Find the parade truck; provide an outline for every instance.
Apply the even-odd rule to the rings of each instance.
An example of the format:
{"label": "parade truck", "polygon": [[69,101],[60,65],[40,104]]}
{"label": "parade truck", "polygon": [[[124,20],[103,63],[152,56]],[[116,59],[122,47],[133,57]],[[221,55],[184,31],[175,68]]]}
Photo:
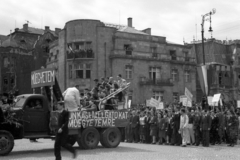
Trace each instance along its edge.
{"label": "parade truck", "polygon": [[[4,120],[0,124],[0,155],[3,156],[8,155],[13,149],[15,140],[26,139],[38,139],[42,138],[47,139],[54,139],[57,132],[57,129],[59,112],[55,109],[54,104],[63,99],[55,74],[54,69],[43,69],[32,72],[31,77],[33,92],[33,94],[24,94],[17,97],[15,102],[8,110],[3,112]],[[80,149],[93,149],[97,147],[100,142],[103,147],[110,148],[117,147],[121,141],[121,131],[127,126],[129,113],[126,109],[121,109],[107,110],[101,109],[101,101],[99,104],[99,111],[70,111],[68,129],[69,127],[68,143],[72,145],[78,143]],[[106,100],[123,91],[128,88],[129,85],[124,86],[126,87],[121,88],[102,99]],[[40,87],[40,94],[35,94],[37,87]]]}

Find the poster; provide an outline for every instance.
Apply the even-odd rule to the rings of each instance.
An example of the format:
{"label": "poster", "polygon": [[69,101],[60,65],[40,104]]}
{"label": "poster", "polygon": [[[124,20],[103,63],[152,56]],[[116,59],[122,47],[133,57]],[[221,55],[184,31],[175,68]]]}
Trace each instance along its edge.
{"label": "poster", "polygon": [[213,96],[209,96],[207,97],[208,103],[209,106],[213,106],[213,101],[212,103]]}
{"label": "poster", "polygon": [[183,103],[183,99],[187,97],[184,95],[183,95],[179,97],[181,99],[179,101]]}
{"label": "poster", "polygon": [[212,101],[214,103],[218,103],[220,99],[221,93],[217,94],[214,94]]}
{"label": "poster", "polygon": [[240,100],[238,100],[237,103],[237,108],[240,108]]}
{"label": "poster", "polygon": [[164,103],[162,102],[160,102],[158,106],[155,108],[160,110],[163,109],[164,109]]}
{"label": "poster", "polygon": [[158,108],[156,107],[158,107],[160,102],[157,100],[153,98],[151,98],[150,101],[150,106]]}
{"label": "poster", "polygon": [[184,98],[182,98],[183,103],[182,101],[183,106],[190,107],[192,107],[192,101],[191,101],[186,97]]}
{"label": "poster", "polygon": [[128,108],[131,108],[131,100],[129,100],[128,103]]}
{"label": "poster", "polygon": [[146,100],[146,106],[150,106],[150,100]]}

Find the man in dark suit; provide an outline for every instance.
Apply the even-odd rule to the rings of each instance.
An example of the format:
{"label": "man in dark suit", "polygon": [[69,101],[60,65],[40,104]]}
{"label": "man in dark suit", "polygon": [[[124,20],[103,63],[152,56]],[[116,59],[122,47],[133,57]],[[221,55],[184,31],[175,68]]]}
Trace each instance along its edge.
{"label": "man in dark suit", "polygon": [[209,139],[210,141],[209,135],[210,137],[209,132],[211,128],[211,124],[212,120],[209,114],[208,115],[208,110],[204,110],[204,114],[203,114],[201,123],[202,139],[202,143],[204,147],[209,147]]}
{"label": "man in dark suit", "polygon": [[133,135],[133,141],[136,143],[138,143],[139,139],[139,116],[137,112],[136,111],[134,112],[133,113],[132,126],[131,124]]}
{"label": "man in dark suit", "polygon": [[62,101],[60,102],[58,102],[58,109],[60,112],[58,120],[58,130],[56,136],[56,138],[54,146],[54,152],[56,159],[57,160],[61,160],[61,147],[65,148],[73,154],[73,158],[76,158],[76,152],[74,148],[69,144],[67,143],[68,133],[68,128],[69,116],[69,112],[65,110],[64,109],[64,102]]}
{"label": "man in dark suit", "polygon": [[173,129],[172,136],[171,145],[175,145],[180,146],[182,142],[181,134],[178,132],[180,128],[180,119],[181,115],[179,111],[179,109],[177,106],[175,109],[175,113],[173,117],[173,122],[172,126],[173,124]]}

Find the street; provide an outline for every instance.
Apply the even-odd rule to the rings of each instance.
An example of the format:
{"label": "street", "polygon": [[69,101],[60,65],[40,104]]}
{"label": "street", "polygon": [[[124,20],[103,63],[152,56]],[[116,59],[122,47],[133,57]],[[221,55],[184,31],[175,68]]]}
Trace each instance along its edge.
{"label": "street", "polygon": [[[78,149],[78,155],[77,159],[82,160],[149,160],[211,160],[240,160],[240,146],[238,145],[234,147],[227,147],[225,144],[221,145],[217,145],[206,148],[201,146],[199,147],[193,146],[189,146],[185,148],[177,146],[158,145],[129,143],[122,142],[118,148],[109,149],[103,148],[100,144],[97,149],[91,150],[82,150]],[[53,151],[54,141],[50,140],[40,139],[37,143],[32,143],[28,140],[19,140],[15,141],[15,145],[13,151],[9,155],[4,157],[0,157],[1,160],[39,160],[37,159],[46,160],[53,160],[55,159]],[[72,158],[70,153],[65,150],[62,150],[62,160],[68,160]],[[78,146],[76,142],[75,147],[77,150]]]}

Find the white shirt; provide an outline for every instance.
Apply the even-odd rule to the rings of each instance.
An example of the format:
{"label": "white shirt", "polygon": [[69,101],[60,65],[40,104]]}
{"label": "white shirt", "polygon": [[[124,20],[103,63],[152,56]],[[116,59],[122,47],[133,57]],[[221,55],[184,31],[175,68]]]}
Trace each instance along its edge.
{"label": "white shirt", "polygon": [[188,124],[189,120],[188,116],[186,115],[181,115],[180,120],[180,128],[183,129],[181,128],[186,128]]}

